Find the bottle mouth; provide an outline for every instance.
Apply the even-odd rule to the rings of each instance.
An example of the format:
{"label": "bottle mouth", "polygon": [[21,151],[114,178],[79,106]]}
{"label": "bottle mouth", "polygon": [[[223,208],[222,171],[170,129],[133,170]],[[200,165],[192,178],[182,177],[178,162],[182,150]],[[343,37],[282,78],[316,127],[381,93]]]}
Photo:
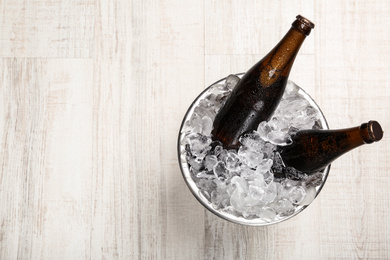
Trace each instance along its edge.
{"label": "bottle mouth", "polygon": [[310,33],[313,28],[314,30],[315,25],[308,19],[300,15],[298,15],[297,14],[296,19],[293,23],[292,26],[301,32],[306,36],[308,36]]}
{"label": "bottle mouth", "polygon": [[369,121],[367,125],[368,131],[368,133],[371,139],[376,142],[381,140],[383,136],[383,131],[381,126],[377,121],[371,120],[373,121]]}
{"label": "bottle mouth", "polygon": [[306,24],[312,29],[314,29],[315,25],[315,24],[308,19],[300,15],[297,15],[296,18],[297,19]]}

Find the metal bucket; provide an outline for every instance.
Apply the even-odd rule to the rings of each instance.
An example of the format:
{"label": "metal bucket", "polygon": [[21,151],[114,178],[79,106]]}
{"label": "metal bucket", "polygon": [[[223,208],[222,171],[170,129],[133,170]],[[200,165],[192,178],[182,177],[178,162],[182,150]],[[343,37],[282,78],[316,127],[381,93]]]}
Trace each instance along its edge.
{"label": "metal bucket", "polygon": [[[216,84],[224,84],[226,79],[224,78],[211,85],[202,92],[193,102],[187,111],[184,117],[180,128],[178,142],[178,155],[180,168],[185,181],[188,187],[197,200],[206,208],[211,212],[220,217],[231,222],[251,226],[264,226],[279,223],[295,216],[304,210],[309,205],[297,206],[294,212],[290,215],[281,217],[277,217],[271,222],[261,218],[253,218],[249,219],[229,213],[218,210],[213,207],[211,202],[203,195],[192,178],[189,166],[186,159],[182,157],[185,152],[185,145],[181,144],[181,141],[184,137],[183,129],[185,122],[191,118],[195,108],[199,103],[199,101],[208,95],[210,87]],[[326,119],[319,107],[315,102],[300,86],[298,93],[302,95],[311,105],[314,108],[319,112],[320,118],[317,123],[319,124],[322,129],[329,129]],[[316,187],[316,193],[315,197],[317,197],[325,183],[330,170],[330,165],[324,169],[322,183]],[[236,75],[240,77],[245,73],[241,73]]]}

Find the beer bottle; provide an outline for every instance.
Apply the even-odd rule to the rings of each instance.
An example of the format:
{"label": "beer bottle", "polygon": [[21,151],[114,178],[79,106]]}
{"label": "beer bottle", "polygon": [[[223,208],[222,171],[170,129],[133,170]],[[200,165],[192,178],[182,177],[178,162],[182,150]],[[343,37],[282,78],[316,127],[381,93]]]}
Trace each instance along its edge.
{"label": "beer bottle", "polygon": [[290,145],[283,147],[279,147],[279,152],[286,167],[293,167],[298,170],[310,174],[322,170],[333,161],[347,152],[364,144],[369,144],[381,140],[383,136],[383,132],[380,124],[376,121],[369,121],[368,123],[364,123],[359,126],[347,129],[333,130],[303,130],[298,132],[292,137],[293,143]]}
{"label": "beer bottle", "polygon": [[288,77],[295,58],[304,40],[310,33],[314,26],[314,24],[302,16],[298,15],[293,23],[291,28],[278,44],[261,60],[251,68],[244,75],[233,90],[230,96],[215,118],[213,125],[212,135],[214,140],[221,141],[225,149],[234,149],[239,147],[239,137],[244,133],[256,129],[260,122],[268,120],[278,105],[286,87]]}

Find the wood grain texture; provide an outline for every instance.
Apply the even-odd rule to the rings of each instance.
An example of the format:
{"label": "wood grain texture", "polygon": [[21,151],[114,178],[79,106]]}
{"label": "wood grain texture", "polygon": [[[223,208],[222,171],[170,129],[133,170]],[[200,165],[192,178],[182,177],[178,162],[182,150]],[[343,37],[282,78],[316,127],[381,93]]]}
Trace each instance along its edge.
{"label": "wood grain texture", "polygon": [[[305,1],[301,0],[257,1],[187,1],[169,0],[131,1],[117,0],[18,1],[0,0],[0,259],[390,259],[390,241],[390,140],[386,133],[390,127],[389,113],[390,109],[390,2],[386,0],[362,1]],[[344,128],[374,119],[382,124],[385,134],[381,142],[352,151],[335,162],[327,182],[319,197],[299,215],[283,223],[266,227],[247,227],[227,222],[207,211],[197,202],[184,183],[177,162],[176,146],[179,127],[186,110],[194,99],[205,87],[232,73],[244,72],[271,49],[284,34],[297,14],[303,14],[317,25],[305,42],[295,62],[290,78],[305,89],[322,108],[331,128]]]}
{"label": "wood grain texture", "polygon": [[91,225],[91,211],[86,209],[91,208],[91,181],[90,176],[92,169],[91,153],[92,149],[92,139],[90,133],[92,126],[92,60],[20,59],[1,59],[1,67],[2,139],[0,186],[1,212],[0,259],[83,258],[89,254],[89,236]]}
{"label": "wood grain texture", "polygon": [[0,24],[0,57],[38,57],[42,58],[49,57],[59,57],[68,58],[73,57],[80,58],[90,58],[93,52],[93,36],[95,2],[90,0],[67,0],[63,1],[57,0],[34,0],[30,1],[18,0],[5,0],[0,2],[1,23]]}
{"label": "wood grain texture", "polygon": [[189,259],[198,259],[202,258],[204,211],[190,195],[182,180],[176,158],[176,144],[180,123],[188,104],[203,89],[203,21],[202,17],[203,7],[194,1],[185,3],[170,1],[133,2],[99,1],[96,8],[95,35],[94,83],[93,170],[93,201],[91,241],[91,255],[93,259],[106,258],[131,259],[180,258],[184,255]]}

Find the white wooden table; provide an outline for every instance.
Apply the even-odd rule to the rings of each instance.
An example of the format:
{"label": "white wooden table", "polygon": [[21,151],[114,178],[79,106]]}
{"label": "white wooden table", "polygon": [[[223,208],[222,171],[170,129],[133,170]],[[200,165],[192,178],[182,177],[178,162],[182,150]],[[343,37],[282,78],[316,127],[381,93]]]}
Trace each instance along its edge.
{"label": "white wooden table", "polygon": [[[1,0],[0,5],[0,259],[333,259],[390,259],[390,142],[388,130],[390,126],[390,4],[389,0],[359,1],[257,1],[205,1],[153,0],[147,1],[105,0]],[[177,162],[176,147],[178,130],[185,112],[192,101],[206,86],[231,73],[243,72],[268,52],[286,32],[297,14],[303,14],[317,25],[301,48],[290,77],[316,100],[327,117],[331,128],[351,127],[375,118],[382,124],[385,134],[381,142],[354,150],[334,163],[328,180],[319,197],[301,214],[283,223],[267,227],[247,227],[227,222],[206,211],[195,199],[185,185]]]}

